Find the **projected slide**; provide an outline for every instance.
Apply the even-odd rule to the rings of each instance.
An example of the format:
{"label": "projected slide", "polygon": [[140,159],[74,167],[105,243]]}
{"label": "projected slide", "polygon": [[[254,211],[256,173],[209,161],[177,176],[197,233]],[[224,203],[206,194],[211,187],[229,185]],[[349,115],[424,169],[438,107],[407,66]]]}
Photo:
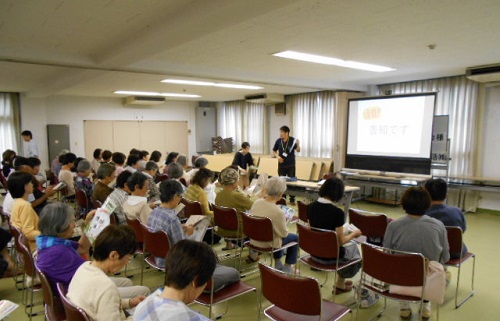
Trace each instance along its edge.
{"label": "projected slide", "polygon": [[350,101],[349,112],[349,122],[347,154],[397,157],[430,158],[433,113],[435,96],[430,95],[426,96],[392,97],[394,98],[354,100]]}

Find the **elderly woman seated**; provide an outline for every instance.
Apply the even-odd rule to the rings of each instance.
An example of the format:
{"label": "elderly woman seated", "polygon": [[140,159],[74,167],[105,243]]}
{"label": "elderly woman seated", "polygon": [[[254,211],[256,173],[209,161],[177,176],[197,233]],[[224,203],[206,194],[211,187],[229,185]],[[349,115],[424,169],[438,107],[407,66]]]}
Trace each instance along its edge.
{"label": "elderly woman seated", "polygon": [[[251,207],[250,212],[253,216],[267,217],[271,219],[273,225],[274,239],[271,245],[269,244],[254,240],[250,240],[251,244],[260,247],[267,247],[271,246],[277,248],[292,242],[298,242],[298,236],[288,231],[285,214],[281,208],[275,203],[282,198],[283,194],[286,190],[286,185],[285,181],[277,177],[272,177],[267,181],[263,190],[265,197],[254,202],[253,206]],[[287,249],[285,264],[283,265],[281,259],[283,255],[283,250],[278,251],[273,254],[275,261],[275,268],[283,271],[287,273],[293,273],[293,266],[297,262],[298,246],[297,244]],[[248,257],[247,262],[254,262],[258,260],[257,253],[252,251]]]}
{"label": "elderly woman seated", "polygon": [[182,183],[180,179],[183,177],[184,173],[184,171],[182,167],[179,163],[171,163],[169,166],[167,176],[168,174],[168,178],[171,179],[178,181],[182,184],[184,191],[186,191],[187,187]]}
{"label": "elderly woman seated", "polygon": [[136,249],[136,242],[134,230],[130,227],[126,225],[109,225],[102,231],[96,239],[94,245],[93,261],[84,263],[78,268],[69,285],[67,296],[73,303],[84,310],[91,320],[104,320],[109,321],[132,320],[132,317],[126,318],[123,309],[128,309],[136,306],[146,298],[143,294],[129,299],[122,299],[116,284],[106,275],[116,273],[122,269],[131,260]]}
{"label": "elderly woman seated", "polygon": [[131,194],[122,205],[123,211],[126,215],[127,219],[132,220],[138,219],[145,224],[148,222],[149,216],[152,210],[157,205],[153,204],[148,204],[147,197],[148,191],[150,187],[150,182],[144,173],[136,172],[130,176],[126,183]]}
{"label": "elderly woman seated", "polygon": [[[61,283],[67,287],[78,268],[87,261],[88,253],[91,245],[85,234],[82,234],[78,242],[70,240],[73,234],[75,226],[74,211],[70,206],[62,203],[54,203],[46,206],[42,212],[39,225],[42,234],[36,238],[38,248],[37,265],[48,277],[52,284]],[[148,295],[149,289],[143,286],[133,286],[131,280],[124,278],[110,278],[119,289],[120,294],[124,298],[131,298],[140,295]],[[93,217],[94,213],[93,211],[86,216],[85,224],[89,223]]]}
{"label": "elderly woman seated", "polygon": [[186,191],[185,198],[192,201],[197,201],[202,205],[203,215],[209,215],[213,220],[213,211],[211,211],[209,205],[209,201],[205,189],[211,183],[213,176],[213,172],[205,168],[200,168],[195,174],[191,181],[190,185]]}
{"label": "elderly woman seated", "polygon": [[88,160],[84,159],[78,163],[77,170],[77,175],[75,181],[75,185],[76,189],[79,189],[84,191],[88,199],[89,205],[94,191],[94,184],[90,178],[92,170],[92,164]]}
{"label": "elderly woman seated", "polygon": [[203,291],[207,283],[211,278],[216,266],[217,258],[212,249],[207,245],[203,243],[187,240],[182,240],[175,244],[170,250],[167,256],[166,274],[165,281],[163,290],[152,295],[138,305],[135,312],[134,317],[134,321],[147,321],[151,320],[166,321],[191,320],[208,321],[209,319],[190,309],[187,305],[193,302]]}
{"label": "elderly woman seated", "polygon": [[[222,206],[236,209],[237,211],[244,212],[249,211],[253,204],[253,201],[248,197],[242,193],[238,191],[239,181],[239,177],[238,172],[234,169],[230,167],[224,169],[221,173],[219,177],[219,182],[222,186],[222,190],[217,195],[214,203],[218,206]],[[222,250],[230,250],[234,248],[234,243],[233,245],[230,241],[226,241],[226,247]],[[217,233],[222,237],[227,236],[228,232],[223,229],[219,228]]]}
{"label": "elderly woman seated", "polygon": [[[389,223],[384,238],[383,243],[384,247],[397,250],[403,251],[420,253],[429,260],[436,261],[442,264],[450,260],[449,247],[446,228],[442,222],[425,214],[431,204],[431,197],[424,187],[409,187],[404,193],[401,199],[401,203],[406,215]],[[403,318],[410,318],[412,311],[408,302],[400,302],[400,316]],[[422,316],[424,318],[429,318],[431,314],[431,305],[429,301],[424,301]]]}
{"label": "elderly woman seated", "polygon": [[116,179],[115,173],[116,169],[114,165],[110,163],[103,163],[99,168],[96,175],[99,180],[98,181],[95,186],[93,195],[93,199],[102,203],[104,203],[107,197],[112,193],[113,190],[114,189],[108,186]]}

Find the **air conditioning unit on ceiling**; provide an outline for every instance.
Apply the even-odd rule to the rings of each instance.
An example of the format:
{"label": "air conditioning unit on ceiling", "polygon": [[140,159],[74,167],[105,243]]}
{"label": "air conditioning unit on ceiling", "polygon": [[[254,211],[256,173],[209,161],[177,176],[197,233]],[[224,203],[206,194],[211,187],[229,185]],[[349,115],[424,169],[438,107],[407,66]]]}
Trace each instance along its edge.
{"label": "air conditioning unit on ceiling", "polygon": [[280,94],[252,94],[254,95],[249,95],[245,96],[245,101],[253,103],[262,103],[268,105],[273,105],[277,103],[281,103],[285,102],[284,95]]}
{"label": "air conditioning unit on ceiling", "polygon": [[500,64],[496,64],[494,65],[488,65],[484,66],[470,67],[466,69],[466,76],[467,78],[475,81],[484,83],[489,82],[493,82],[500,81]]}
{"label": "air conditioning unit on ceiling", "polygon": [[123,104],[126,105],[156,105],[165,103],[166,100],[165,97],[145,96],[129,96],[124,99]]}

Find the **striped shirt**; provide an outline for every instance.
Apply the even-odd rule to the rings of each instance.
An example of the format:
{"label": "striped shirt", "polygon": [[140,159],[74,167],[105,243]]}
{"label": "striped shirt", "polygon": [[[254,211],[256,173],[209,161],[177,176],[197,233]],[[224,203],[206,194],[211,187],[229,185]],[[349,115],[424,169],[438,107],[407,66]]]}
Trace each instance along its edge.
{"label": "striped shirt", "polygon": [[[167,233],[170,242],[170,246],[172,246],[179,241],[185,239],[186,236],[182,227],[179,219],[174,209],[163,207],[156,207],[151,213],[147,224],[150,229],[155,232],[158,231],[163,231]],[[165,259],[156,257],[156,263],[163,267],[165,264]]]}

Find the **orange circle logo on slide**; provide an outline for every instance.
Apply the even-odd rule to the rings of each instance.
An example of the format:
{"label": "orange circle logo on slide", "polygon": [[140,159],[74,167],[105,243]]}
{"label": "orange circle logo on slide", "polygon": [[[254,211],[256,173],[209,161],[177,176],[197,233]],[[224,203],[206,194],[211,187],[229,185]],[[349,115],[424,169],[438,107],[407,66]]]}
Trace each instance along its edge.
{"label": "orange circle logo on slide", "polygon": [[381,110],[380,107],[369,107],[363,111],[363,118],[366,120],[372,120],[380,118],[381,114]]}

